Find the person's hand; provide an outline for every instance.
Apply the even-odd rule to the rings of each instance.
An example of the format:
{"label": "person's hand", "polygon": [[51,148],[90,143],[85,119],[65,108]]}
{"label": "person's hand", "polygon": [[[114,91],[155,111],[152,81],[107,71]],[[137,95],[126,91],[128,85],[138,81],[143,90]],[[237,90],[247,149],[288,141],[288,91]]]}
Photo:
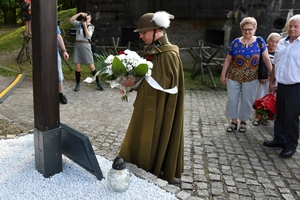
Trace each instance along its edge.
{"label": "person's hand", "polygon": [[272,84],[269,84],[269,93],[274,94],[277,92],[277,86]]}
{"label": "person's hand", "polygon": [[261,79],[258,81],[262,84],[264,84],[269,80],[267,79]]}
{"label": "person's hand", "polygon": [[224,85],[226,84],[226,77],[223,75],[221,75],[220,79],[220,83]]}
{"label": "person's hand", "polygon": [[86,17],[87,15],[87,13],[81,12],[78,14],[82,16],[82,17]]}
{"label": "person's hand", "polygon": [[121,79],[120,83],[122,83],[120,84],[126,87],[133,87],[135,84],[135,77],[123,77],[125,78]]}
{"label": "person's hand", "polygon": [[69,53],[68,55],[67,51],[64,51],[63,55],[64,59],[64,60],[68,60],[69,58]]}

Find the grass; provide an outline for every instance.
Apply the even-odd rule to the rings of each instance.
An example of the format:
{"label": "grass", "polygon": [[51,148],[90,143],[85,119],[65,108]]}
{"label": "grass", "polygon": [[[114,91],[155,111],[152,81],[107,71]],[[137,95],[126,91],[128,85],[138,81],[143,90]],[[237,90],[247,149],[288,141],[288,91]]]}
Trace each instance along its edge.
{"label": "grass", "polygon": [[0,68],[0,72],[1,76],[7,77],[16,76],[19,74],[15,71],[10,70],[12,69],[4,68]]}
{"label": "grass", "polygon": [[15,50],[21,47],[23,43],[23,37],[22,37],[24,30],[25,32],[25,28],[24,26],[11,31],[10,31],[0,35],[0,54],[7,53],[11,53]]}
{"label": "grass", "polygon": [[[0,54],[10,57],[10,59],[2,60],[1,64],[0,73],[3,76],[14,76],[20,72],[20,71],[30,77],[32,73],[32,61],[25,61],[20,64],[17,63],[16,60],[23,43],[23,33],[25,30],[25,26],[20,26],[15,28],[10,31],[0,32]],[[70,57],[68,64],[63,61],[63,71],[65,80],[74,80],[75,67],[72,63],[72,50],[73,48],[68,45],[74,45],[74,37],[68,35],[68,31],[72,26],[69,22],[69,18],[76,13],[76,8],[66,10],[58,13],[58,19],[60,22],[60,28],[66,44]],[[210,90],[214,89],[221,90],[226,90],[226,86],[221,85],[219,80],[220,76],[220,69],[212,69],[212,72],[217,88],[214,88],[207,71],[204,69],[204,78],[200,75],[192,79],[191,76],[191,70],[185,70],[184,73],[185,81],[185,85],[186,89],[193,90]],[[82,68],[82,79],[87,76],[91,77],[91,73],[88,67],[84,65]]]}
{"label": "grass", "polygon": [[225,86],[220,83],[220,79],[221,69],[217,69],[211,68],[213,79],[216,85],[216,88],[215,88],[209,75],[207,70],[204,69],[204,74],[203,79],[201,74],[193,78],[191,78],[191,70],[186,70],[184,71],[185,83],[185,88],[191,90],[212,90],[210,89],[219,90],[226,90],[226,86]]}

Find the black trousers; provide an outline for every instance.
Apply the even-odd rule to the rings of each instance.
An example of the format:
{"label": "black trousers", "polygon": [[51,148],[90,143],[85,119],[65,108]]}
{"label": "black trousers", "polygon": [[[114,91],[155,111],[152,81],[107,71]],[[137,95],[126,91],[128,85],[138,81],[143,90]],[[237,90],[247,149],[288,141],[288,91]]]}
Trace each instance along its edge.
{"label": "black trousers", "polygon": [[277,99],[276,105],[277,109],[277,113],[276,118],[274,124],[274,140],[281,142],[287,142],[286,147],[289,148],[296,149],[298,145],[299,133],[299,126],[300,104],[300,83],[295,84],[291,85],[285,85],[279,83],[278,86],[276,95]]}

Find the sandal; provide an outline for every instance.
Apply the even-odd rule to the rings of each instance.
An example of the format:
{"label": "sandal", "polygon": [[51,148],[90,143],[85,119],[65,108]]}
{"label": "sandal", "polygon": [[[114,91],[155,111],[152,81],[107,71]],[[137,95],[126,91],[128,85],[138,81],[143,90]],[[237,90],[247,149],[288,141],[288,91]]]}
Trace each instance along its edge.
{"label": "sandal", "polygon": [[256,119],[254,119],[253,124],[255,126],[259,126],[260,122],[260,120]]}
{"label": "sandal", "polygon": [[228,132],[232,132],[236,130],[237,130],[237,123],[231,122],[231,124],[227,127],[226,131]]}
{"label": "sandal", "polygon": [[239,130],[237,131],[242,132],[246,132],[246,122],[242,121],[240,123]]}

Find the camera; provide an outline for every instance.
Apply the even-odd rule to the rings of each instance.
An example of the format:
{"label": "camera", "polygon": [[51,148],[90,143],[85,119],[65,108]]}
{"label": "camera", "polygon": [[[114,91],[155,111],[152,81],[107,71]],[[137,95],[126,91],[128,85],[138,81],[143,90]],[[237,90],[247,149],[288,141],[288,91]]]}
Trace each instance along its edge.
{"label": "camera", "polygon": [[82,17],[82,21],[86,22],[87,20],[87,18],[86,17]]}

